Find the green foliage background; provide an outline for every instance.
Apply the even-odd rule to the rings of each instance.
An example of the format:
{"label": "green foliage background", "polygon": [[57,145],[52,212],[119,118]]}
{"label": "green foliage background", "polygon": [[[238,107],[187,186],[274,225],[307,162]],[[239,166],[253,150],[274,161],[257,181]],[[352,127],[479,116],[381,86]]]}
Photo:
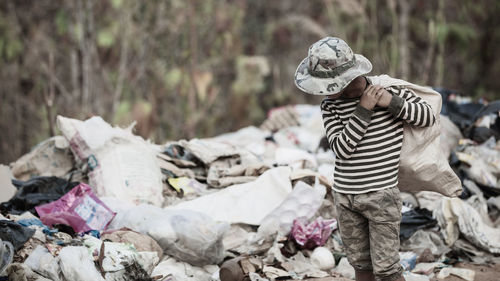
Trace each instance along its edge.
{"label": "green foliage background", "polygon": [[40,141],[56,134],[55,117],[59,114],[80,119],[99,114],[109,122],[126,125],[137,119],[137,133],[161,143],[170,139],[211,136],[263,121],[268,110],[276,106],[294,103],[318,103],[319,99],[299,92],[293,85],[293,74],[297,65],[306,54],[309,45],[324,36],[337,36],[345,39],[357,53],[362,53],[372,61],[375,74],[385,73],[417,83],[450,88],[462,94],[494,100],[499,98],[500,81],[497,77],[500,67],[498,51],[500,40],[500,0],[444,0],[428,1],[406,0],[318,0],[296,1],[232,0],[154,0],[144,1],[122,0],[0,0],[0,164],[13,161]]}

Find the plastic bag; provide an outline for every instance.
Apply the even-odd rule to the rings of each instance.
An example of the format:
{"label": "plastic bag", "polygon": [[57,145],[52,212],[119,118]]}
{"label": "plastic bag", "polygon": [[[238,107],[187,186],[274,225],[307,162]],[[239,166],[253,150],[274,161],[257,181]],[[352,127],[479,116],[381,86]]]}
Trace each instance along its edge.
{"label": "plastic bag", "polygon": [[7,202],[0,204],[0,210],[4,213],[8,213],[16,215],[19,215],[27,211],[36,214],[35,207],[44,204],[57,200],[72,189],[74,187],[80,183],[76,182],[69,182],[65,179],[54,177],[36,177],[24,182],[16,180],[11,181],[18,189],[15,195]]}
{"label": "plastic bag", "polygon": [[305,218],[301,218],[294,220],[293,226],[290,234],[294,241],[301,246],[305,248],[311,249],[319,246],[323,246],[326,242],[330,236],[333,230],[332,224],[336,223],[336,219],[325,220],[321,217],[318,217],[317,219],[310,223]]}
{"label": "plastic bag", "polygon": [[258,231],[260,237],[264,237],[273,234],[278,231],[283,234],[288,234],[292,227],[294,220],[300,217],[310,219],[321,206],[326,190],[324,186],[320,185],[313,187],[299,180],[292,191],[278,207],[267,215],[262,221]]}
{"label": "plastic bag", "polygon": [[75,232],[81,233],[92,230],[104,230],[116,214],[104,204],[92,191],[91,187],[83,183],[81,183],[65,195],[60,199],[51,203],[35,207],[38,213],[42,222],[46,225],[51,226],[55,224],[63,224],[71,226]]}
{"label": "plastic bag", "polygon": [[222,242],[223,237],[228,228],[228,224],[224,223],[217,223],[206,215],[195,211],[162,209],[151,205],[140,205],[120,214],[119,212],[109,227],[118,229],[123,227],[127,227],[138,232],[149,235],[158,242],[166,254],[174,257],[178,260],[187,262],[191,264],[200,266],[210,264],[216,264],[222,261],[224,249]]}
{"label": "plastic bag", "polygon": [[343,257],[339,262],[339,263],[337,266],[333,271],[340,274],[342,276],[351,279],[355,279],[355,269],[351,266],[346,257]]}

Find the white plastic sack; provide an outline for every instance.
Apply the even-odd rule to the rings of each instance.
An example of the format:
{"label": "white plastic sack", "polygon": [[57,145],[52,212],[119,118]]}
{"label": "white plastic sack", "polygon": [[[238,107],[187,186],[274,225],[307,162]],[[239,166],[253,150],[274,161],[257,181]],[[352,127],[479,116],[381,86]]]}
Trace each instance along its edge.
{"label": "white plastic sack", "polygon": [[68,247],[63,247],[59,254],[60,262],[60,266],[64,276],[66,280],[79,281],[86,281],[90,280],[97,281],[103,281],[105,280],[101,275],[96,268],[87,248],[82,246],[78,247],[70,246],[66,246]]}
{"label": "white plastic sack", "polygon": [[167,210],[173,209],[178,210],[190,210],[203,213],[215,220],[231,223],[243,223],[253,225],[259,225],[264,217],[281,204],[283,201],[292,190],[290,179],[291,169],[288,167],[279,167],[268,170],[264,173],[256,180],[252,182],[230,186],[220,191],[206,195],[190,201],[183,202],[177,205],[167,207]]}
{"label": "white plastic sack", "polygon": [[391,78],[387,75],[382,75],[378,76],[372,76],[367,78],[375,85],[382,85],[383,87],[396,86],[403,86],[412,90],[429,104],[431,105],[436,121],[433,126],[421,128],[404,123],[403,141],[400,160],[398,180],[401,191],[416,192],[425,190],[438,192],[446,196],[453,197],[459,196],[462,192],[462,188],[460,180],[453,171],[450,166],[441,149],[440,142],[440,113],[442,104],[441,95],[430,88],[420,86],[398,79]]}
{"label": "white plastic sack", "polygon": [[485,224],[482,219],[480,214],[470,205],[458,198],[443,198],[440,207],[435,210],[433,214],[436,218],[441,228],[441,231],[448,245],[452,245],[458,238],[460,232],[470,242],[476,246],[491,253],[496,254],[500,253],[500,229],[491,227]]}
{"label": "white plastic sack", "polygon": [[278,232],[285,235],[289,233],[296,218],[303,217],[309,219],[313,217],[316,212],[321,206],[324,197],[326,193],[326,188],[323,186],[318,184],[317,186],[313,187],[301,181],[299,181],[291,192],[280,205],[263,219],[258,229],[258,235],[263,238],[274,233]]}
{"label": "white plastic sack", "polygon": [[88,163],[90,184],[99,197],[104,196],[116,197],[135,204],[146,203],[161,206],[163,201],[162,190],[162,174],[156,159],[156,152],[151,145],[138,136],[134,136],[131,132],[131,127],[127,130],[111,126],[99,117],[93,117],[85,121],[77,120],[58,116],[57,123],[59,128],[70,143],[71,150],[79,160]]}
{"label": "white plastic sack", "polygon": [[181,261],[185,261],[194,265],[199,265],[216,264],[222,261],[224,249],[222,242],[223,237],[229,226],[224,223],[217,223],[205,214],[187,210],[179,210],[163,209],[150,205],[139,205],[125,212],[119,212],[110,225],[110,228],[118,229],[123,227],[127,227],[133,230],[141,233],[150,235],[161,246],[165,253]]}

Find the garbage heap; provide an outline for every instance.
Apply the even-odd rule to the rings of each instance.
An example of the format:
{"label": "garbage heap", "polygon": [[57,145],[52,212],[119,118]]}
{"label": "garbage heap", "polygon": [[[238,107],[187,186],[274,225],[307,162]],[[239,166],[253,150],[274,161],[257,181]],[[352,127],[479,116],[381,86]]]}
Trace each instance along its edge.
{"label": "garbage heap", "polygon": [[[172,141],[159,146],[131,133],[133,126],[124,129],[111,126],[98,116],[82,121],[58,116],[57,125],[62,135],[48,139],[9,166],[0,166],[0,280],[223,280],[354,280],[354,270],[347,261],[338,229],[330,186],[333,182],[334,155],[328,147],[318,106],[294,105],[273,109],[260,127],[250,127],[212,138]],[[403,200],[400,254],[406,280],[428,280],[453,274],[473,281],[475,271],[454,267],[458,261],[482,264],[499,262],[500,244],[500,183],[499,102],[484,104],[464,104],[447,97],[443,108],[441,145],[455,171],[461,178],[464,191],[460,198],[448,198],[433,192],[401,193]]]}

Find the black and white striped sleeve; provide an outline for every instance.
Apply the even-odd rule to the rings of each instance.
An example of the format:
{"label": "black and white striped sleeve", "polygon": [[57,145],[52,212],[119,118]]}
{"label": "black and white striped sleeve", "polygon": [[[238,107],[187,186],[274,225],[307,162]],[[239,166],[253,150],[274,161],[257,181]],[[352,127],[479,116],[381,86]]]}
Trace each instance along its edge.
{"label": "black and white striped sleeve", "polygon": [[414,92],[407,88],[395,88],[391,87],[386,89],[393,94],[388,110],[396,117],[406,121],[409,124],[419,127],[427,127],[431,126],[435,123],[436,119],[433,113],[432,108],[426,101],[416,95]]}
{"label": "black and white striped sleeve", "polygon": [[371,119],[373,112],[359,105],[358,105],[349,119],[344,126],[341,121],[331,102],[326,99],[321,104],[322,116],[327,138],[331,148],[337,157],[341,159],[349,159],[351,155],[356,149],[358,144],[363,138]]}

